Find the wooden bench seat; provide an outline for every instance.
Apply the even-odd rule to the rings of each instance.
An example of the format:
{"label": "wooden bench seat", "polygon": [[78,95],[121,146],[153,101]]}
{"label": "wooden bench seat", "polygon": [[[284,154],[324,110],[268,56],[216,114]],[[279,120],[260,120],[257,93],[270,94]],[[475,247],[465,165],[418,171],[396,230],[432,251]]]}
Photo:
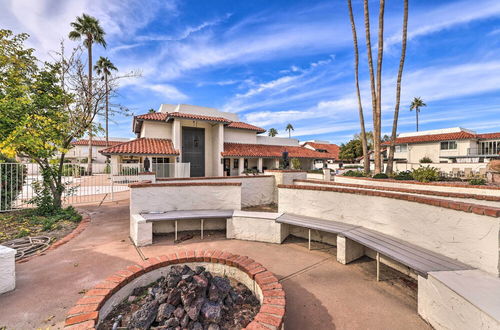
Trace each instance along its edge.
{"label": "wooden bench seat", "polygon": [[412,269],[418,274],[426,278],[428,273],[432,271],[450,271],[474,269],[474,268],[458,261],[396,238],[363,227],[327,220],[305,216],[285,213],[275,221],[282,223],[298,226],[309,229],[309,249],[311,238],[310,230],[313,229],[336,234],[349,239],[373,250],[377,253],[377,276],[379,272],[379,254],[386,256]]}

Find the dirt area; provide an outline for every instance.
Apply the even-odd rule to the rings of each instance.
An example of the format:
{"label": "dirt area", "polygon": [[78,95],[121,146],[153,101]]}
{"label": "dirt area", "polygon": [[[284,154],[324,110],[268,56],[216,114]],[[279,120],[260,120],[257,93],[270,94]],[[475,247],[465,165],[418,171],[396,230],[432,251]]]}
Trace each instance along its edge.
{"label": "dirt area", "polygon": [[264,212],[278,212],[278,205],[273,203],[274,204],[261,205],[248,207],[244,207],[243,206],[242,211]]}

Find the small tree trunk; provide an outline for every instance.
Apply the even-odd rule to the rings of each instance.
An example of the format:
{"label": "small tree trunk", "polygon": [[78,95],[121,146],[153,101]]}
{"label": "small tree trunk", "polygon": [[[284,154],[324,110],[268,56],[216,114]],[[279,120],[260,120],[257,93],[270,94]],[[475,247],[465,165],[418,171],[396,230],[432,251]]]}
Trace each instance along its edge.
{"label": "small tree trunk", "polygon": [[[92,42],[90,42],[88,46],[88,70],[89,74],[88,89],[88,105],[87,103],[89,115],[92,116],[92,60]],[[92,175],[92,143],[93,139],[92,134],[92,122],[90,123],[89,132],[89,145],[88,154],[87,171],[89,175]]]}
{"label": "small tree trunk", "polygon": [[376,114],[374,117],[374,129],[373,133],[374,145],[375,174],[382,172],[383,168],[383,156],[381,152],[381,108],[382,86],[382,82],[381,78],[382,74],[383,54],[384,23],[385,0],[380,0],[379,14],[378,27],[378,42],[377,65],[377,74],[376,81],[377,91]]}
{"label": "small tree trunk", "polygon": [[106,96],[105,103],[106,101],[105,108],[105,121],[106,139],[105,137],[106,149],[108,146],[108,142],[109,144],[108,138],[109,140],[108,129],[108,118],[109,96],[108,81],[108,77],[106,73],[104,73],[105,75],[105,80]]}
{"label": "small tree trunk", "polygon": [[416,112],[416,130],[418,133],[419,129],[419,124],[418,111],[419,113],[418,109],[418,107],[415,112]]}

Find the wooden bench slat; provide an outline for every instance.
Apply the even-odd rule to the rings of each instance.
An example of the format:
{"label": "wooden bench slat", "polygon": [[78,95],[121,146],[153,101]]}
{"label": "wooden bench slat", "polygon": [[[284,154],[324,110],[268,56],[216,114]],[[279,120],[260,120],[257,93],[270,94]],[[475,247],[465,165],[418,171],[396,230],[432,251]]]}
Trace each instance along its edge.
{"label": "wooden bench slat", "polygon": [[162,213],[142,213],[141,215],[147,222],[154,221],[171,221],[180,220],[199,219],[224,218],[228,218],[232,217],[234,210],[177,210],[175,211],[170,211]]}
{"label": "wooden bench slat", "polygon": [[314,229],[326,231],[338,234],[351,229],[356,228],[356,226],[333,221],[316,218],[286,213],[279,217],[276,221],[280,223],[294,224],[295,225],[308,227],[309,225],[313,225]]}

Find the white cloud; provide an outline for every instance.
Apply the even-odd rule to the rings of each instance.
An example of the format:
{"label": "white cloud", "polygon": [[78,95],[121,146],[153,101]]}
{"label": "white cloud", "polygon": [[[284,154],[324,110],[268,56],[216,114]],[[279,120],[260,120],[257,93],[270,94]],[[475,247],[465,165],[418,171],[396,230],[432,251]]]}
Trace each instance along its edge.
{"label": "white cloud", "polygon": [[140,85],[142,84],[137,84],[137,86],[140,86],[158,93],[163,96],[166,100],[171,101],[177,102],[182,101],[188,99],[188,97],[183,93],[173,86],[168,84],[148,84]]}

